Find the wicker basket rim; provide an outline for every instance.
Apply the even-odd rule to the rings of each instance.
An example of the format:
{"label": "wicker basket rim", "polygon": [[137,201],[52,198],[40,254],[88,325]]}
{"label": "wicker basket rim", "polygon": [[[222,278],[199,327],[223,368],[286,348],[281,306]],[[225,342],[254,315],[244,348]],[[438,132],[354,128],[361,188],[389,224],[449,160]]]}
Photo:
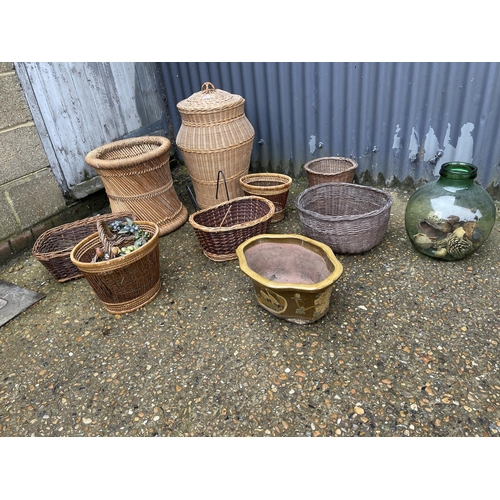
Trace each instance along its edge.
{"label": "wicker basket rim", "polygon": [[[264,222],[272,217],[275,212],[275,207],[274,203],[261,196],[244,196],[242,197],[238,197],[211,207],[200,210],[190,215],[188,219],[193,228],[206,232],[215,233],[220,233],[232,231],[239,229],[253,226]],[[253,199],[260,200],[268,206],[269,210],[267,214],[259,218],[239,224],[231,226],[219,227],[209,227],[198,223],[193,219],[199,215],[219,208],[225,206],[233,204],[236,202],[247,202]]]}
{"label": "wicker basket rim", "polygon": [[112,259],[98,262],[83,262],[78,260],[75,255],[81,248],[85,246],[95,239],[97,244],[100,240],[98,232],[93,233],[78,243],[73,249],[70,254],[70,258],[72,262],[79,270],[89,272],[102,272],[111,271],[119,267],[122,263],[125,265],[134,262],[150,251],[158,243],[160,229],[156,223],[149,221],[134,221],[139,227],[148,229],[152,228],[154,231],[148,241],[133,252],[129,254]]}
{"label": "wicker basket rim", "polygon": [[341,172],[348,172],[357,169],[358,163],[354,160],[350,158],[346,157],[321,157],[308,162],[304,165],[304,169],[308,172],[318,175],[326,175],[324,176],[332,175],[340,172],[319,172],[314,170],[313,167],[316,164],[326,160],[345,161],[351,164],[351,166],[345,169]]}
{"label": "wicker basket rim", "polygon": [[[393,203],[393,199],[391,195],[379,189],[369,186],[365,186],[356,184],[340,182],[334,183],[327,183],[311,186],[300,193],[295,202],[295,205],[298,210],[304,214],[317,219],[325,221],[354,221],[379,215],[391,207]],[[317,190],[335,189],[345,187],[349,190],[353,191],[358,190],[366,190],[381,195],[385,202],[380,208],[362,214],[337,216],[331,215],[326,215],[304,208],[301,204],[304,197],[312,191]]]}
{"label": "wicker basket rim", "polygon": [[[287,185],[291,185],[293,179],[289,176],[284,174],[272,173],[252,173],[254,174],[249,174],[243,175],[240,179],[240,184],[245,185],[254,186],[248,182],[254,180],[267,180],[271,181],[275,180],[280,182],[280,186],[282,185],[286,186]],[[267,186],[258,186],[264,188]],[[273,186],[268,186],[271,188]]]}
{"label": "wicker basket rim", "polygon": [[[106,169],[116,169],[126,167],[132,167],[146,162],[150,160],[155,159],[169,151],[171,146],[171,142],[168,138],[160,136],[144,136],[140,137],[119,140],[99,147],[91,151],[86,155],[85,160],[89,165],[95,168]],[[158,145],[158,148],[152,151],[148,151],[128,158],[124,157],[116,159],[104,159],[100,156],[105,153],[144,144]]]}
{"label": "wicker basket rim", "polygon": [[69,254],[71,250],[75,245],[64,248],[56,251],[48,252],[43,252],[43,245],[53,237],[55,237],[62,232],[84,226],[94,224],[101,219],[105,221],[109,219],[122,218],[128,217],[135,220],[134,214],[130,212],[117,212],[115,213],[103,214],[60,225],[49,229],[40,235],[37,239],[32,249],[33,256],[38,259],[49,259],[55,257],[64,256]]}

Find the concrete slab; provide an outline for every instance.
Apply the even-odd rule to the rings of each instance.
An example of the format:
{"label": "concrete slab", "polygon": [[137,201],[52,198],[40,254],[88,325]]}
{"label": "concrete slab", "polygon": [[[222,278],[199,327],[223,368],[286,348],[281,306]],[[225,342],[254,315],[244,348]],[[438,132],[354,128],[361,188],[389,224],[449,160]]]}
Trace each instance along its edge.
{"label": "concrete slab", "polygon": [[5,324],[40,300],[46,296],[40,293],[29,290],[12,284],[2,280],[0,280],[0,328]]}

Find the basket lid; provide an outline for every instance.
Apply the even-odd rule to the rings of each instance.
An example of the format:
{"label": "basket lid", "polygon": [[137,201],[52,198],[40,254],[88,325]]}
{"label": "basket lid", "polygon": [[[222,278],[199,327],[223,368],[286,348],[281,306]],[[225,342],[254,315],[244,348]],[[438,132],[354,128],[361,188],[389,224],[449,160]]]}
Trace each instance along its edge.
{"label": "basket lid", "polygon": [[193,94],[189,97],[181,101],[177,105],[177,107],[180,112],[207,112],[231,108],[238,106],[245,102],[245,99],[241,96],[236,94],[232,94],[226,91],[215,88],[213,84],[209,82],[205,82],[202,86],[200,91]]}

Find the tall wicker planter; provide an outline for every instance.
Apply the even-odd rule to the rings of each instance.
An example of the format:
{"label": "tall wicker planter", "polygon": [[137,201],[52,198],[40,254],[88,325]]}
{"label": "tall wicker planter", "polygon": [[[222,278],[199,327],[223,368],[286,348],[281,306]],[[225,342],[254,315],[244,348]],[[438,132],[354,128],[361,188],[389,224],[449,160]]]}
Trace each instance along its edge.
{"label": "tall wicker planter", "polygon": [[95,169],[102,181],[109,199],[112,212],[130,211],[134,213],[137,219],[151,221],[157,224],[162,236],[176,229],[187,221],[188,211],[180,201],[174,188],[169,165],[171,142],[166,138],[158,136],[147,136],[121,140],[99,147],[88,153],[85,159],[87,163]]}
{"label": "tall wicker planter", "polygon": [[244,112],[245,98],[216,88],[208,82],[203,84],[202,89],[176,105],[183,121],[176,138],[176,144],[182,156],[193,185],[198,206],[203,210],[221,203],[216,198],[217,172],[222,171],[225,177],[230,199],[244,196],[239,180],[243,175],[248,174],[255,132]]}
{"label": "tall wicker planter", "polygon": [[151,237],[145,244],[129,254],[112,259],[98,262],[92,262],[96,247],[103,245],[97,232],[84,239],[75,246],[70,255],[71,261],[81,272],[108,312],[115,314],[127,313],[138,309],[150,302],[157,296],[161,289],[159,251],[159,227],[154,223],[147,221],[134,221],[141,229],[150,233]]}

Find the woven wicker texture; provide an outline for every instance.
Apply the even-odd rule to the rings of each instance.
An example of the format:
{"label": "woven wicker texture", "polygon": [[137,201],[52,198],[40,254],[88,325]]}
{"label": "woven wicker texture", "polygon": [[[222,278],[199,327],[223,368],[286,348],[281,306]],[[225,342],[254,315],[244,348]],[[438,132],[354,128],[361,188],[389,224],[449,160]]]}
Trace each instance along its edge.
{"label": "woven wicker texture", "polygon": [[208,82],[202,86],[202,90],[177,104],[182,120],[176,139],[176,144],[182,156],[193,185],[198,206],[203,209],[214,206],[219,203],[215,196],[218,171],[222,171],[225,176],[230,199],[244,196],[238,179],[248,173],[255,132],[244,112],[245,98],[216,88]]}
{"label": "woven wicker texture", "polygon": [[350,158],[338,157],[323,157],[311,161],[305,164],[304,166],[307,176],[309,187],[322,183],[333,182],[341,182],[352,183],[358,164],[356,161]]}
{"label": "woven wicker texture", "polygon": [[33,247],[32,252],[33,256],[46,268],[57,281],[64,282],[75,279],[81,278],[83,275],[79,270],[71,261],[70,254],[75,245],[96,231],[96,222],[101,221],[108,223],[128,217],[134,220],[135,216],[130,212],[119,212],[121,213],[107,214],[87,218],[55,227],[48,230],[38,237]]}
{"label": "woven wicker texture", "polygon": [[284,212],[286,205],[290,188],[292,183],[292,178],[284,174],[266,173],[257,173],[255,174],[247,174],[240,178],[240,183],[245,195],[254,195],[263,197],[271,201],[275,206],[275,213],[271,219],[271,223],[281,221],[284,217]]}
{"label": "woven wicker texture", "polygon": [[189,216],[189,222],[192,226],[206,256],[210,259],[216,261],[223,261],[237,259],[236,248],[250,237],[266,233],[275,210],[274,203],[264,198],[256,196],[243,196],[207,209],[201,210]]}
{"label": "woven wicker texture", "polygon": [[88,153],[85,159],[87,163],[95,169],[101,179],[106,191],[113,212],[132,211],[140,219],[154,222],[160,227],[160,237],[174,230],[186,222],[188,215],[187,210],[180,201],[174,188],[169,165],[170,158],[169,151],[171,144],[167,138],[156,136],[147,136],[117,141],[100,147]]}
{"label": "woven wicker texture", "polygon": [[151,237],[147,243],[129,254],[109,260],[97,262],[92,262],[96,247],[103,245],[97,232],[84,239],[71,252],[71,260],[80,270],[95,293],[102,302],[107,311],[114,314],[120,314],[130,312],[140,308],[154,299],[160,291],[159,234],[159,227],[154,223],[146,221],[135,221],[141,229],[150,233]]}
{"label": "woven wicker texture", "polygon": [[308,188],[298,195],[296,205],[301,223],[307,236],[328,245],[335,252],[341,254],[357,254],[365,252],[371,249],[381,241],[387,230],[393,200],[389,194],[379,189],[347,183],[339,183],[335,182],[316,185]]}

